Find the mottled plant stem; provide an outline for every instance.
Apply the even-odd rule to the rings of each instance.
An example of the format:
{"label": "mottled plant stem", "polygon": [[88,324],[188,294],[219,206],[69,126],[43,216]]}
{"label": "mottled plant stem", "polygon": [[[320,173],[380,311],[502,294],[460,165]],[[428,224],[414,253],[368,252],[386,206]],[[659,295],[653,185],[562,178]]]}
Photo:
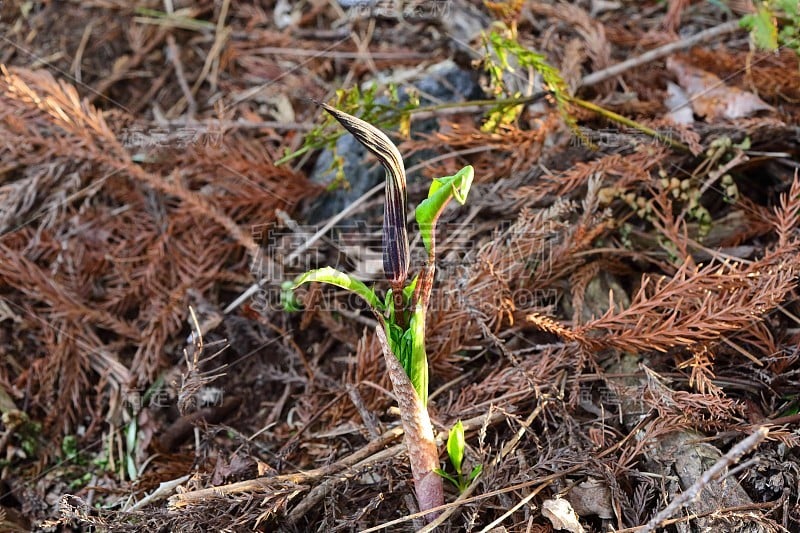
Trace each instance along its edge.
{"label": "mottled plant stem", "polygon": [[[440,506],[444,502],[442,478],[434,470],[439,467],[438,452],[432,427],[426,406],[421,401],[398,359],[391,350],[383,327],[379,325],[376,329],[401,415],[401,420],[405,434],[404,438],[410,462],[418,504],[421,512]],[[434,520],[439,513],[430,513],[424,516],[429,521]]]}

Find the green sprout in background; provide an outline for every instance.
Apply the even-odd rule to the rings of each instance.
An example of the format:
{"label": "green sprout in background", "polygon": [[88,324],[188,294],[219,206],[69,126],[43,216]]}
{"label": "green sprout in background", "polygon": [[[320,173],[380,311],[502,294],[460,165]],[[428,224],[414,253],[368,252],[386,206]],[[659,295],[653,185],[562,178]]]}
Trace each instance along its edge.
{"label": "green sprout in background", "polygon": [[436,473],[448,480],[456,487],[459,493],[463,493],[472,482],[482,471],[482,464],[476,465],[466,477],[462,472],[462,465],[464,456],[465,444],[465,434],[462,422],[458,420],[454,427],[450,430],[447,443],[447,450],[450,461],[456,473],[455,478],[441,469],[437,469]]}
{"label": "green sprout in background", "polygon": [[776,50],[780,47],[786,47],[792,49],[800,56],[800,2],[796,0],[769,0],[756,3],[756,12],[743,16],[739,24],[750,31],[753,41],[758,48],[765,50]]}
{"label": "green sprout in background", "polygon": [[[515,75],[515,67],[522,70],[532,69],[541,75],[543,83],[552,96],[565,123],[574,131],[578,131],[576,120],[569,112],[570,97],[568,85],[558,70],[548,63],[545,56],[534,52],[521,45],[515,36],[509,36],[509,32],[493,31],[483,37],[485,50],[485,69],[489,75],[492,91],[498,98],[504,95],[513,99],[521,99],[522,95],[518,92],[511,93],[507,86],[505,75]],[[523,102],[512,105],[500,99],[488,116],[481,130],[486,131],[494,131],[501,126],[513,123],[520,115],[524,107]]]}
{"label": "green sprout in background", "polygon": [[[414,90],[406,90],[403,99],[397,85],[390,83],[383,91],[379,91],[379,85],[375,83],[362,90],[358,86],[347,89],[338,89],[335,93],[335,107],[351,114],[358,114],[365,121],[383,128],[398,127],[401,136],[410,137],[411,113],[420,107],[419,97]],[[334,173],[334,178],[327,186],[329,191],[340,187],[349,188],[349,183],[344,173],[344,158],[337,152],[336,143],[342,133],[330,131],[335,119],[331,116],[306,134],[302,146],[293,152],[288,147],[284,156],[276,161],[276,165],[281,165],[321,148],[326,148],[334,154],[331,163],[327,171]],[[389,100],[384,103],[384,98]]]}
{"label": "green sprout in background", "polygon": [[[365,300],[378,321],[377,333],[400,410],[418,503],[422,512],[443,504],[442,478],[435,472],[440,468],[433,430],[427,410],[428,386],[428,367],[425,343],[425,322],[435,271],[435,225],[447,203],[454,197],[461,205],[465,203],[474,175],[473,167],[466,166],[454,175],[433,180],[426,199],[416,208],[415,214],[427,255],[427,261],[421,272],[409,281],[409,243],[406,226],[406,177],[402,158],[396,147],[383,132],[366,122],[322,103],[323,108],[344,126],[362,144],[380,160],[386,170],[385,209],[383,224],[383,266],[390,288],[384,298],[380,298],[373,289],[349,275],[330,267],[313,270],[301,275],[287,288],[282,298],[288,309],[297,309],[297,303],[291,291],[306,283],[323,282],[350,291]],[[430,520],[436,516],[434,512],[425,516]]]}

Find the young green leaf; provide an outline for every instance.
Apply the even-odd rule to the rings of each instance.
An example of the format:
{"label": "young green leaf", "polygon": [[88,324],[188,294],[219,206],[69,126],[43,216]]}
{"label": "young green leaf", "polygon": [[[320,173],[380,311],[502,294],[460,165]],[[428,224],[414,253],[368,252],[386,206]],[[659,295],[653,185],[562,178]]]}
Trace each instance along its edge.
{"label": "young green leaf", "polygon": [[[390,322],[397,323],[396,317],[395,312],[396,314],[394,295],[394,290],[390,288],[386,293],[384,300],[384,306],[388,311],[388,319]],[[409,284],[408,284],[402,289],[403,301],[405,303],[410,303],[416,287],[419,276],[417,274]]]}
{"label": "young green leaf", "polygon": [[425,319],[426,311],[421,304],[417,304],[411,318],[408,331],[411,337],[411,358],[408,367],[404,367],[423,405],[427,405],[428,393],[428,380],[429,382],[427,356],[425,346]]}
{"label": "young green leaf", "polygon": [[325,267],[318,269],[309,271],[303,274],[296,279],[292,287],[294,289],[305,283],[316,282],[320,282],[330,284],[347,290],[362,297],[372,308],[382,312],[385,308],[383,304],[372,289],[368,287],[362,282],[346,274],[331,267]]}
{"label": "young green leaf", "polygon": [[441,213],[449,200],[454,197],[461,204],[465,204],[474,176],[474,168],[468,165],[457,172],[455,175],[434,179],[430,187],[427,199],[420,203],[415,211],[416,218],[426,250],[430,256],[432,252],[434,239],[435,225]]}
{"label": "young green leaf", "polygon": [[444,471],[444,470],[440,468],[436,468],[434,471],[435,473],[451,482],[452,484],[458,488],[461,493],[460,487],[460,484],[457,479],[456,479],[452,476]]}
{"label": "young green leaf", "polygon": [[459,478],[461,477],[461,468],[464,454],[465,442],[465,435],[463,425],[460,419],[458,420],[449,433],[447,444],[447,450],[450,460],[454,467]]}
{"label": "young green leaf", "polygon": [[386,328],[388,332],[387,336],[392,351],[398,359],[404,371],[411,381],[411,371],[413,358],[412,347],[412,333],[410,329],[404,330],[392,321],[386,321]]}
{"label": "young green leaf", "polygon": [[384,299],[384,308],[389,311],[388,315],[388,319],[391,323],[395,322],[394,295],[393,289],[389,288],[385,294]]}
{"label": "young green leaf", "polygon": [[386,276],[394,288],[403,285],[407,277],[410,259],[406,222],[407,200],[405,169],[401,155],[396,147],[384,133],[370,124],[358,118],[338,110],[326,104],[321,104],[323,108],[335,118],[364,146],[378,158],[384,167],[387,175],[385,191],[385,211],[383,225],[383,263]]}
{"label": "young green leaf", "polygon": [[436,473],[448,480],[458,489],[459,493],[463,493],[482,471],[482,465],[476,465],[467,477],[462,472],[465,445],[465,436],[462,422],[459,419],[450,431],[448,436],[447,447],[448,456],[455,471],[455,476],[448,474],[440,468],[435,470]]}
{"label": "young green leaf", "polygon": [[294,283],[291,281],[286,281],[281,284],[280,302],[284,311],[291,312],[296,312],[300,310],[301,306],[294,294]]}
{"label": "young green leaf", "polygon": [[759,48],[769,50],[776,50],[778,47],[778,29],[775,21],[773,12],[768,7],[761,5],[754,16],[752,33],[755,43]]}
{"label": "young green leaf", "polygon": [[482,471],[482,465],[478,463],[472,470],[468,478],[468,483],[473,481]]}
{"label": "young green leaf", "polygon": [[414,388],[423,405],[427,405],[428,381],[428,372],[427,357],[424,345],[424,314],[420,312],[422,306],[418,306],[412,316],[409,328],[404,330],[391,320],[387,320],[385,324],[387,332],[387,337],[391,350],[395,354]]}
{"label": "young green leaf", "polygon": [[403,296],[406,302],[410,301],[416,288],[419,277],[417,274],[412,280],[403,290]]}

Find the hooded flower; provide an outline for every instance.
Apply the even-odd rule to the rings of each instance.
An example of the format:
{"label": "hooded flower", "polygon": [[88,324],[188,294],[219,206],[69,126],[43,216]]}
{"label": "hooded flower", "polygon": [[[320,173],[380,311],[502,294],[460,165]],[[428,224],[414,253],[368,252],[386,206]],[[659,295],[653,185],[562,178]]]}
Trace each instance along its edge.
{"label": "hooded flower", "polygon": [[406,178],[403,160],[397,148],[383,132],[366,122],[323,103],[323,108],[335,118],[363,145],[380,160],[386,170],[385,209],[383,224],[383,265],[386,276],[393,287],[402,286],[407,278],[410,260],[406,221]]}

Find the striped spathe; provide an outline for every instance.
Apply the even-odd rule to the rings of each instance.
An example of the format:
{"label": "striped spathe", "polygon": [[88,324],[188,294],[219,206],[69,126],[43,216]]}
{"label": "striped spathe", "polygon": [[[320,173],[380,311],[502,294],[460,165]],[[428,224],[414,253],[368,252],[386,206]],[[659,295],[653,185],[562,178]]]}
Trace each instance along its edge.
{"label": "striped spathe", "polygon": [[369,123],[326,104],[322,103],[322,107],[338,121],[364,146],[379,159],[386,171],[385,202],[385,210],[383,224],[383,264],[386,277],[393,286],[401,286],[405,283],[408,273],[410,257],[406,223],[407,199],[405,170],[401,155],[396,147],[384,133]]}

